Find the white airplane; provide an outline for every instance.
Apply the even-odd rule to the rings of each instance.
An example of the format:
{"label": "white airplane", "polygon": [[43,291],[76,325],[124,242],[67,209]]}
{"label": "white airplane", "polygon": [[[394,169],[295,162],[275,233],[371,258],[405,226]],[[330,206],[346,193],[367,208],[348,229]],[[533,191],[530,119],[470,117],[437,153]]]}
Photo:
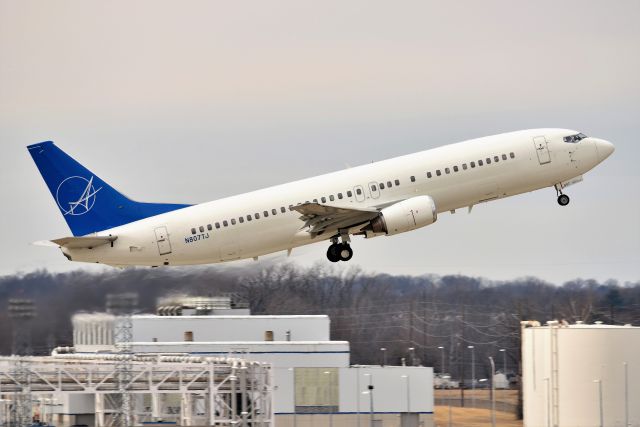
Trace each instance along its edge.
{"label": "white airplane", "polygon": [[149,266],[205,264],[257,257],[279,251],[290,251],[295,247],[328,240],[327,258],[333,262],[351,260],[350,235],[361,235],[367,238],[393,235],[417,229],[435,223],[438,214],[485,202],[549,187],[555,188],[559,205],[566,206],[570,201],[563,188],[582,180],[582,176],[612,154],[614,147],[610,142],[565,129],[534,129],[496,135],[458,143],[196,205],[141,203],[130,200],[81,165],[49,141],[31,145],[28,149],[74,236],[51,240],[69,260],[120,266]]}

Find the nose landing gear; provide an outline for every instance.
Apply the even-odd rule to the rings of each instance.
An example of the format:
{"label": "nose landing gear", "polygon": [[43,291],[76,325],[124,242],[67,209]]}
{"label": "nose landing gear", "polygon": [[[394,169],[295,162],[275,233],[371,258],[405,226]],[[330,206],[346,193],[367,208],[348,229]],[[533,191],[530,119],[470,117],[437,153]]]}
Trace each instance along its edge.
{"label": "nose landing gear", "polygon": [[353,255],[353,251],[351,247],[350,247],[348,235],[342,237],[342,242],[338,244],[338,237],[331,238],[332,243],[327,251],[327,256],[328,260],[332,262],[345,261],[349,261]]}
{"label": "nose landing gear", "polygon": [[557,201],[560,206],[566,206],[569,204],[570,200],[569,196],[562,193],[562,189],[559,184],[556,184],[555,187],[557,195]]}

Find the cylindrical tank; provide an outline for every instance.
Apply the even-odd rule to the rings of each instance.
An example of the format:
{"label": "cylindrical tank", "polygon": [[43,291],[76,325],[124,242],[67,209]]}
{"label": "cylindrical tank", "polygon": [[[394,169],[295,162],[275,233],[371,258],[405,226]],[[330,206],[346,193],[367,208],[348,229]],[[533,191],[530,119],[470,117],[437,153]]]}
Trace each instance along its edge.
{"label": "cylindrical tank", "polygon": [[640,337],[640,327],[578,324],[572,325],[555,321],[543,326],[536,325],[537,322],[522,322],[522,342],[524,421],[525,427],[551,427],[640,426]]}

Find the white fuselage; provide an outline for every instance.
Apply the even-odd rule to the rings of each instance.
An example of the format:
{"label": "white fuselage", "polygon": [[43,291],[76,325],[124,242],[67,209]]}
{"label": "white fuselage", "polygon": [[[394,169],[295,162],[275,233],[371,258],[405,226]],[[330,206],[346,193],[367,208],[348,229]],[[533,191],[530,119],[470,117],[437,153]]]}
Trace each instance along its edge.
{"label": "white fuselage", "polygon": [[[471,140],[251,192],[189,207],[152,217],[100,232],[99,236],[118,236],[115,242],[90,249],[61,249],[74,261],[95,262],[118,266],[133,265],[180,265],[213,263],[255,257],[329,239],[336,234],[336,230],[315,237],[306,230],[298,212],[289,206],[312,201],[329,206],[361,208],[380,208],[418,195],[429,195],[440,213],[567,182],[589,171],[608,155],[598,152],[599,139],[587,138],[577,143],[564,142],[563,137],[577,132],[560,129],[536,129],[503,134]],[[539,141],[546,141],[546,147],[539,146]]]}

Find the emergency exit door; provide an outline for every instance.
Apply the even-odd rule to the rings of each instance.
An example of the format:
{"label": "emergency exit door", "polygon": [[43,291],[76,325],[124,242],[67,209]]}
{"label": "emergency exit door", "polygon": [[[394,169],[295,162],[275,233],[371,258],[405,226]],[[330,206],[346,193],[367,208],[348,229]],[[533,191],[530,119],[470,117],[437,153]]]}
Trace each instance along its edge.
{"label": "emergency exit door", "polygon": [[547,142],[545,136],[539,136],[533,138],[534,145],[536,149],[537,156],[540,164],[545,164],[550,162],[550,155]]}
{"label": "emergency exit door", "polygon": [[155,230],[156,239],[158,247],[159,253],[161,255],[166,255],[171,253],[172,251],[167,229],[164,225],[161,227],[157,227]]}

